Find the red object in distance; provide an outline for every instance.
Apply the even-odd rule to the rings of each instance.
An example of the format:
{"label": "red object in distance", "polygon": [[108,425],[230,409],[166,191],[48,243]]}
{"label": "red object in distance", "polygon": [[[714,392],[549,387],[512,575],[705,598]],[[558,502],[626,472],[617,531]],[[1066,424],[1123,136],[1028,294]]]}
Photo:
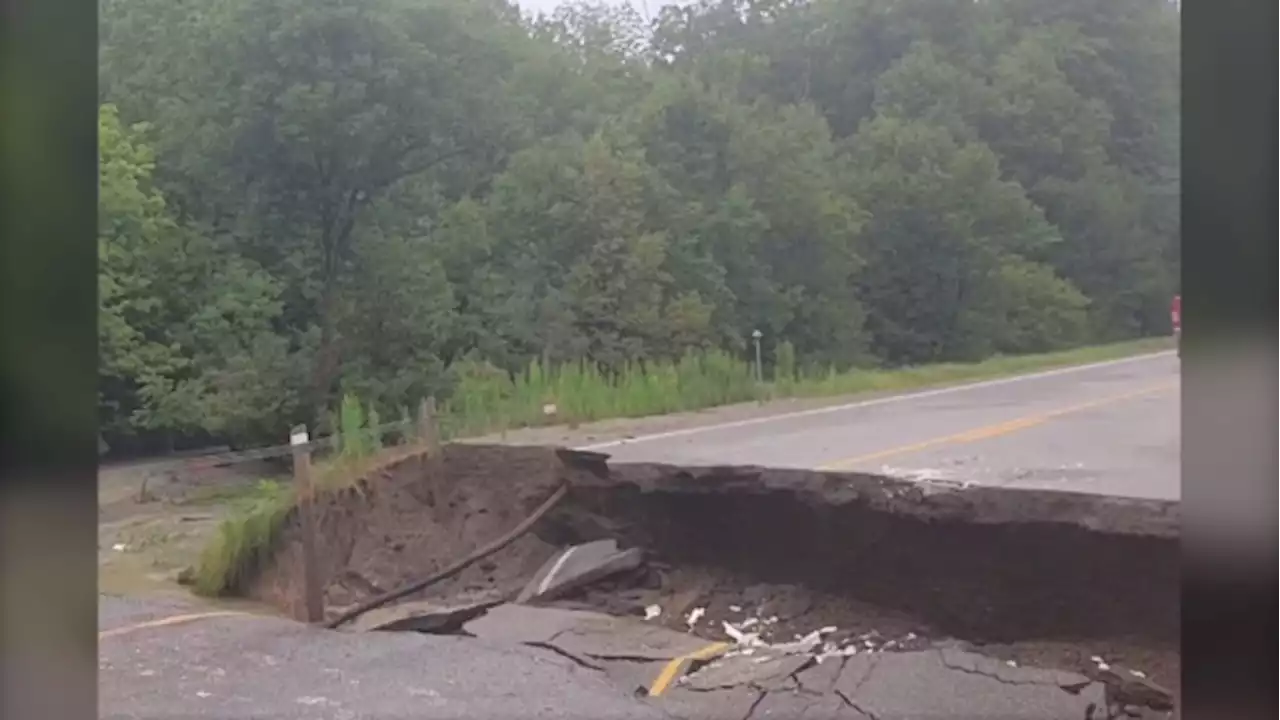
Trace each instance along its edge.
{"label": "red object in distance", "polygon": [[1178,330],[1180,329],[1181,321],[1181,300],[1180,295],[1175,295],[1172,300],[1171,307],[1171,320],[1173,329]]}

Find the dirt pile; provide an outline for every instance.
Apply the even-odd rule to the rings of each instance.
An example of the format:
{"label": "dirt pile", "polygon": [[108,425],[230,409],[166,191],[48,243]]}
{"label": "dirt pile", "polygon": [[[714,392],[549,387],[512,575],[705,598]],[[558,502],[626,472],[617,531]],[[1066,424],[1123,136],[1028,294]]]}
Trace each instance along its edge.
{"label": "dirt pile", "polygon": [[[440,457],[432,459],[421,453],[403,457],[363,477],[344,491],[318,496],[314,505],[317,533],[317,553],[327,609],[341,608],[430,574],[510,530],[547,498],[559,481],[564,466],[551,449],[448,446]],[[532,533],[452,579],[409,598],[454,596],[466,592],[519,587],[558,547],[554,536],[545,540]],[[305,614],[296,512],[287,518],[272,566],[263,571],[249,589],[249,596],[275,604],[299,619]]]}
{"label": "dirt pile", "polygon": [[[1179,575],[1178,510],[1176,503],[1117,499],[1056,492],[953,487],[909,482],[869,475],[752,468],[683,468],[655,465],[608,465],[606,456],[545,448],[453,445],[433,460],[416,454],[364,477],[351,489],[316,502],[319,554],[328,608],[340,608],[426,576],[509,531],[566,480],[572,487],[566,499],[529,534],[458,576],[413,597],[447,598],[474,592],[516,593],[560,547],[605,538],[646,550],[646,563],[559,600],[555,604],[642,616],[655,605],[662,611],[654,622],[722,640],[723,622],[740,623],[753,616],[768,627],[766,639],[787,640],[825,626],[837,626],[840,642],[909,644],[908,640],[949,637],[990,645],[1012,659],[1078,669],[1097,653],[1173,680],[1177,672]],[[274,564],[254,582],[251,594],[301,615],[301,578],[296,526],[288,525]]]}

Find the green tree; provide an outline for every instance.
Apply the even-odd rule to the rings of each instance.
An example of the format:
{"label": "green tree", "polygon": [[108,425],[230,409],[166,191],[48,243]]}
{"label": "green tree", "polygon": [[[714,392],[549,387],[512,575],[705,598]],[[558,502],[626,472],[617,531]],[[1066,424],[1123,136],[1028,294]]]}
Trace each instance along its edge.
{"label": "green tree", "polygon": [[221,244],[179,223],[171,216],[161,193],[151,185],[152,154],[141,138],[146,126],[124,127],[113,106],[105,105],[99,114],[100,176],[99,252],[101,392],[104,426],[110,434],[127,434],[139,430],[161,431],[167,434],[200,432],[249,437],[266,426],[274,428],[290,415],[293,358],[278,345],[274,333],[281,310],[278,284],[257,266],[231,253]]}
{"label": "green tree", "polygon": [[[181,104],[170,103],[159,119],[200,142],[172,139],[169,156],[181,176],[185,205],[240,237],[242,251],[286,279],[290,322],[299,333],[318,328],[310,398],[313,416],[323,417],[342,364],[344,347],[338,323],[359,255],[357,243],[372,206],[401,183],[432,174],[438,182],[469,188],[476,170],[497,162],[504,138],[503,79],[512,63],[502,44],[504,18],[489,4],[396,2],[233,0],[211,6],[201,22],[202,33],[174,73]],[[237,207],[233,220],[219,212],[218,207]]]}
{"label": "green tree", "polygon": [[[1028,274],[1042,278],[1026,258],[1059,241],[1057,233],[1016,183],[1001,179],[997,156],[981,142],[957,143],[945,129],[917,122],[880,118],[866,123],[853,140],[850,151],[856,172],[853,191],[872,211],[866,232],[868,270],[862,275],[861,290],[867,309],[867,325],[878,349],[889,362],[913,363],[971,359],[1010,348],[1004,318],[1020,312],[1019,328],[1036,328],[1040,316],[1069,313],[1078,299],[1063,282],[1058,292],[1027,295],[1032,284],[1023,281]],[[1017,344],[1050,344],[1049,338],[1017,337]],[[1050,300],[1068,304],[1062,307],[1031,304]]]}

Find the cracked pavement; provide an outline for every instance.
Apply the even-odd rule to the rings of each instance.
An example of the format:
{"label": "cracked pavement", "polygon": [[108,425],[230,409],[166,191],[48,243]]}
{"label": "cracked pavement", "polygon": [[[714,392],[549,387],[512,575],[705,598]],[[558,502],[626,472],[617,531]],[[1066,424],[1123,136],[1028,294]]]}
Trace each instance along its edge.
{"label": "cracked pavement", "polygon": [[463,637],[390,632],[368,633],[326,631],[288,620],[264,616],[213,617],[180,625],[136,627],[137,620],[200,610],[168,604],[148,612],[147,603],[100,596],[99,629],[118,633],[99,638],[99,717],[168,720],[175,718],[250,718],[304,720],[387,720],[424,719],[455,720],[461,717],[524,718],[569,718],[573,720],[668,719],[662,710],[632,696],[605,675],[550,652],[518,644]]}
{"label": "cracked pavement", "polygon": [[[787,717],[810,718],[866,718],[870,720],[906,720],[912,718],[1084,718],[1091,703],[1101,708],[1104,701],[1102,687],[1072,673],[1029,668],[1012,668],[1003,662],[961,650],[935,649],[919,651],[872,653],[803,664],[794,674],[732,686],[722,686],[710,691],[696,686],[697,673],[673,692],[672,700],[683,705],[689,693],[704,695],[704,701],[722,700],[728,705],[746,706],[739,718]],[[696,703],[688,703],[688,717],[698,716]],[[754,695],[747,704],[742,692],[744,688]],[[754,662],[750,658],[734,659],[739,664]]]}
{"label": "cracked pavement", "polygon": [[897,652],[872,652],[823,659],[762,648],[755,654],[712,655],[710,661],[681,665],[682,677],[658,698],[644,692],[671,662],[708,646],[707,640],[633,620],[586,612],[511,605],[501,606],[463,626],[472,637],[400,632],[325,631],[280,618],[259,615],[215,616],[175,625],[137,624],[200,610],[171,603],[150,607],[144,602],[101,597],[100,622],[100,716],[104,718],[296,718],[303,719],[515,717],[756,720],[764,717],[905,720],[909,718],[1085,718],[1088,705],[1104,706],[1102,687],[1079,674],[1014,666],[953,647]]}
{"label": "cracked pavement", "polygon": [[1175,501],[1180,498],[1179,360],[1169,352],[1088,366],[1070,368],[805,411],[693,427],[581,446],[611,454],[610,463],[664,463],[690,466],[755,465],[760,467],[860,471],[942,483],[1057,490]]}

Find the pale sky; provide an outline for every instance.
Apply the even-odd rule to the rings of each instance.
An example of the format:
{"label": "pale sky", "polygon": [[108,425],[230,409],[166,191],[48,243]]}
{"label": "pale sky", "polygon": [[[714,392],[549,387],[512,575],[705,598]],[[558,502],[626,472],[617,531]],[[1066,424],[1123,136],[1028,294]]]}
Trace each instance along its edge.
{"label": "pale sky", "polygon": [[[664,5],[670,4],[675,0],[629,0],[636,9],[643,15],[653,16]],[[524,9],[530,11],[548,11],[553,9],[563,1],[561,0],[515,0]],[[622,4],[629,1],[627,0],[604,0],[616,4]]]}

